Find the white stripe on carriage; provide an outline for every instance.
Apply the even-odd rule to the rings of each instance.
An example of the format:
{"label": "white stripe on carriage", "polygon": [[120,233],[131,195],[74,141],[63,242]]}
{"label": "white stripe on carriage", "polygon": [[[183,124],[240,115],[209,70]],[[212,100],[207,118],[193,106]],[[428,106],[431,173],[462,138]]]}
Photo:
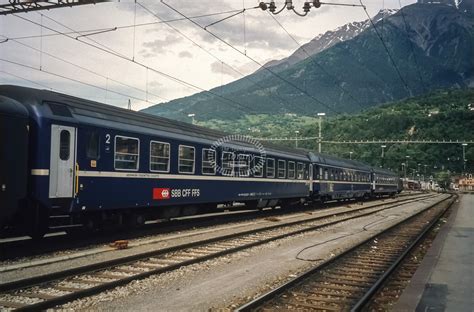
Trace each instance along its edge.
{"label": "white stripe on carriage", "polygon": [[[188,175],[159,174],[151,173],[123,172],[90,171],[89,171],[79,171],[79,176],[84,177],[120,178],[151,179],[165,179],[188,180],[206,180],[229,181],[267,182],[280,183],[305,183],[309,184],[310,180],[285,179],[267,178],[241,177],[212,176]],[[313,180],[313,183],[349,184],[362,184],[369,185],[372,183],[370,182],[340,181],[326,180]],[[32,169],[30,174],[37,176],[49,176],[49,169]],[[396,186],[396,184],[375,184],[378,186]]]}
{"label": "white stripe on carriage", "polygon": [[244,177],[211,176],[203,175],[205,176],[197,175],[187,175],[183,174],[179,175],[169,174],[138,173],[130,172],[115,172],[93,171],[79,171],[79,176],[86,177],[109,177],[116,178],[159,179],[193,180],[206,180],[229,181],[237,181],[260,182],[290,183],[309,183],[309,180],[285,179],[278,179],[272,178],[268,179],[264,178]]}
{"label": "white stripe on carriage", "polygon": [[49,169],[32,169],[31,171],[31,175],[38,176],[49,176]]}

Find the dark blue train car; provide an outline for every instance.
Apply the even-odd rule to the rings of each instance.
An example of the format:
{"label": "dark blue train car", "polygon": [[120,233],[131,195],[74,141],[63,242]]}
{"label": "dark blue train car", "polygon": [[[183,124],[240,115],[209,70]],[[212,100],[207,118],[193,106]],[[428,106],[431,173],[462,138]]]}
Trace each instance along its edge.
{"label": "dark blue train car", "polygon": [[398,176],[389,170],[381,168],[376,168],[376,166],[373,170],[373,175],[372,179],[373,187],[373,196],[381,196],[388,195],[393,196],[399,193],[399,180]]}
{"label": "dark blue train car", "polygon": [[316,154],[310,153],[310,158],[312,162],[313,172],[313,197],[322,201],[358,198],[366,198],[370,197],[372,193],[371,184],[371,174],[372,168],[365,164],[358,162],[339,158],[332,156]]}
{"label": "dark blue train car", "polygon": [[13,226],[33,236],[41,236],[50,228],[69,230],[78,227],[98,228],[110,225],[138,225],[150,219],[166,218],[203,213],[213,210],[220,204],[240,202],[254,208],[285,206],[312,200],[338,200],[395,194],[397,187],[397,177],[390,171],[371,167],[359,162],[282,147],[261,144],[245,137],[229,136],[220,132],[49,91],[13,86],[0,86],[0,231]]}
{"label": "dark blue train car", "polygon": [[[139,224],[148,219],[172,217],[206,212],[220,204],[238,201],[258,208],[305,201],[311,193],[310,162],[306,152],[266,146],[263,153],[253,144],[244,140],[225,140],[225,134],[215,131],[48,91],[12,86],[0,86],[0,108],[2,148],[11,148],[0,153],[2,169],[0,174],[1,222],[8,223],[15,215],[17,220],[28,220],[23,225],[33,235],[40,236],[52,226],[64,228],[86,225],[93,227],[109,224]],[[13,186],[14,175],[21,176]]]}
{"label": "dark blue train car", "polygon": [[28,176],[27,172],[28,162],[29,113],[26,108],[20,103],[12,99],[0,95],[0,229],[15,216],[21,206],[25,204]]}

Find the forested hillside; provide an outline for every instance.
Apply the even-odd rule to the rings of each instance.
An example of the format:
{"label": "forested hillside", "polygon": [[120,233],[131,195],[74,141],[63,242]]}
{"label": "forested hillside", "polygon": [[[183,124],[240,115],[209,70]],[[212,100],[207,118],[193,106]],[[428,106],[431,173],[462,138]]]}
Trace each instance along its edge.
{"label": "forested hillside", "polygon": [[[336,117],[328,117],[323,120],[323,134],[324,140],[340,141],[345,140],[376,140],[380,139],[397,140],[467,140],[474,141],[474,89],[466,90],[452,90],[436,92],[427,96],[417,97],[402,101],[388,104],[353,115],[344,115]],[[282,115],[259,115],[247,116],[238,120],[231,121],[213,120],[199,123],[200,125],[221,130],[232,133],[240,133],[262,138],[269,137],[288,137],[295,138],[295,131],[299,131],[299,137],[318,137],[318,118],[286,114]],[[462,144],[387,144],[385,151],[385,166],[394,169],[399,169],[408,156],[410,168],[416,168],[419,162],[423,172],[426,164],[427,175],[433,171],[437,171],[443,168],[458,172],[462,170]],[[353,158],[377,165],[382,164],[380,144],[349,145],[323,144],[323,152],[349,158],[351,151]],[[466,150],[467,168],[474,171],[474,146],[467,146]],[[300,148],[316,149],[316,139],[298,142]],[[295,141],[282,141],[277,144],[283,144],[289,146],[295,146]]]}

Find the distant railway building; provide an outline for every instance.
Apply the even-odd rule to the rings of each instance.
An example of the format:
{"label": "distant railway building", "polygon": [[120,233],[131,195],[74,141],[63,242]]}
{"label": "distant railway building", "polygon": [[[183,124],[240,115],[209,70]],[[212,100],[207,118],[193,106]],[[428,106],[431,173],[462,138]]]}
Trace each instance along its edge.
{"label": "distant railway building", "polygon": [[473,174],[468,174],[467,176],[460,179],[458,183],[459,187],[459,191],[466,192],[474,192],[474,181]]}

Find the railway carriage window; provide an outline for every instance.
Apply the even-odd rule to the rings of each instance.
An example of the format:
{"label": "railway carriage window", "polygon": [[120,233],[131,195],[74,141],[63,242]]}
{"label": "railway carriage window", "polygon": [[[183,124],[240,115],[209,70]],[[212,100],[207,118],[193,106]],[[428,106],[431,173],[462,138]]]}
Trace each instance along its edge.
{"label": "railway carriage window", "polygon": [[139,140],[135,138],[124,137],[120,136],[115,136],[115,170],[132,170],[137,171],[139,167]]}
{"label": "railway carriage window", "polygon": [[222,175],[227,176],[233,176],[234,162],[234,153],[230,152],[222,152],[222,167],[221,165],[222,171]]}
{"label": "railway carriage window", "polygon": [[264,161],[263,157],[261,157],[257,156],[253,158],[253,172],[255,177],[263,177],[263,173]]}
{"label": "railway carriage window", "polygon": [[60,151],[59,155],[61,160],[68,160],[70,156],[70,132],[67,130],[62,130],[60,134]]}
{"label": "railway carriage window", "polygon": [[271,158],[267,158],[267,177],[270,178],[274,178],[275,176],[275,160]]}
{"label": "railway carriage window", "polygon": [[288,163],[288,178],[290,179],[294,179],[295,177],[295,162],[291,162],[293,161],[289,162]]}
{"label": "railway carriage window", "polygon": [[297,166],[297,179],[304,179],[304,164],[302,163],[298,163]]}
{"label": "railway carriage window", "polygon": [[250,173],[250,155],[242,154],[238,154],[237,157],[236,162],[234,162],[235,171],[238,177],[248,177]]}
{"label": "railway carriage window", "polygon": [[100,138],[98,132],[94,131],[88,133],[87,140],[86,151],[86,155],[88,159],[97,159],[99,158],[100,150]]}
{"label": "railway carriage window", "polygon": [[178,167],[179,173],[186,173],[193,174],[195,170],[195,148],[190,146],[179,145],[179,165]]}
{"label": "railway carriage window", "polygon": [[163,172],[169,172],[170,166],[170,144],[168,143],[159,142],[155,141],[150,141],[150,171]]}
{"label": "railway carriage window", "polygon": [[278,178],[285,178],[286,176],[286,161],[284,160],[278,160]]}
{"label": "railway carriage window", "polygon": [[211,149],[202,149],[202,174],[207,175],[215,175],[216,171],[216,151]]}
{"label": "railway carriage window", "polygon": [[328,169],[324,169],[324,179],[327,180],[328,180]]}

